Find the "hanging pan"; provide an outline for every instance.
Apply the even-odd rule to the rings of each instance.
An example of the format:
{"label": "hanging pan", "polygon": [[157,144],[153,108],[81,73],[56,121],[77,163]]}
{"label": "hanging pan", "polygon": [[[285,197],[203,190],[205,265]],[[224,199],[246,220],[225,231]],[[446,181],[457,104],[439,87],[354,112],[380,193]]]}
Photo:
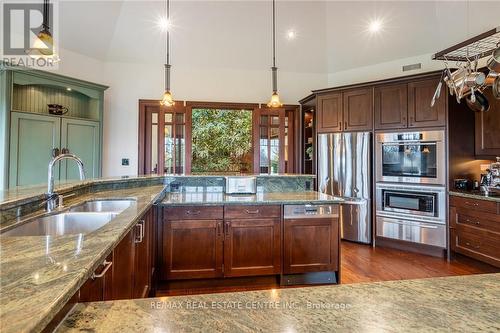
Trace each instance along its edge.
{"label": "hanging pan", "polygon": [[471,94],[466,97],[466,102],[470,109],[477,112],[486,112],[490,109],[490,105],[485,95],[483,94],[479,91],[473,91]]}

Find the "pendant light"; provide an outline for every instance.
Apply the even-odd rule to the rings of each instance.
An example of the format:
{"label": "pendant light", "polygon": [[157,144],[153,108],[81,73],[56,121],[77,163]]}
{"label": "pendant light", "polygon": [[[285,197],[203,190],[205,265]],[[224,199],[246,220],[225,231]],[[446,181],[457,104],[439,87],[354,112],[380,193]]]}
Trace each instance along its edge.
{"label": "pendant light", "polygon": [[41,58],[51,58],[54,60],[59,60],[55,53],[53,36],[50,31],[50,0],[43,0],[42,14],[43,18],[42,25],[42,29],[37,35],[35,41],[34,39],[33,48],[26,52],[32,57],[36,59]]}
{"label": "pendant light", "polygon": [[269,107],[274,107],[272,108],[281,107],[284,105],[280,101],[277,88],[277,77],[276,56],[276,25],[275,0],[272,0],[272,29],[273,51],[273,58],[272,77],[272,85],[273,91],[270,102],[266,105]]}
{"label": "pendant light", "polygon": [[170,40],[169,36],[170,28],[170,1],[166,0],[166,27],[165,25],[166,31],[166,53],[165,76],[165,91],[162,98],[160,105],[169,107],[175,104],[173,97],[170,91],[170,72],[171,68],[170,61]]}

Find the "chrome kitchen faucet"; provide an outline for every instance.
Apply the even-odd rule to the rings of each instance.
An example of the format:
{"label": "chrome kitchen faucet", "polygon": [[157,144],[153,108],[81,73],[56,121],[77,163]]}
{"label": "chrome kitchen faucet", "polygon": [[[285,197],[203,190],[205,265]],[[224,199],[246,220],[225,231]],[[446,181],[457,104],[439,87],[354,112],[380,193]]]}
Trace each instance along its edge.
{"label": "chrome kitchen faucet", "polygon": [[73,160],[77,163],[79,171],[80,180],[85,180],[85,173],[83,161],[74,154],[66,153],[55,156],[49,163],[48,166],[48,183],[47,200],[47,204],[46,208],[48,212],[50,212],[55,209],[62,205],[63,197],[54,192],[54,178],[53,171],[55,163],[64,159],[69,159]]}

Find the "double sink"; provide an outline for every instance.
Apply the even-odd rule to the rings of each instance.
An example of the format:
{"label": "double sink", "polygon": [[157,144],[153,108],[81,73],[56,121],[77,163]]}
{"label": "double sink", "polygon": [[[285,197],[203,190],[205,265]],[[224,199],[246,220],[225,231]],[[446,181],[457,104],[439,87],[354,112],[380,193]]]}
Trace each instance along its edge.
{"label": "double sink", "polygon": [[5,236],[56,236],[78,234],[86,234],[101,228],[112,220],[123,211],[132,205],[136,201],[128,199],[120,200],[91,200],[70,208],[69,210],[45,216],[34,218],[1,234]]}

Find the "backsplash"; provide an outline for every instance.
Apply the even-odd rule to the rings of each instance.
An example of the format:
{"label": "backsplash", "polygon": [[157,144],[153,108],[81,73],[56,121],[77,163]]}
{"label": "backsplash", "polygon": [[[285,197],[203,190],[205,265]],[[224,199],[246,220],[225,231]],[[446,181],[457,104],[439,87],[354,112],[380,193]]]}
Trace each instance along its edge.
{"label": "backsplash", "polygon": [[[161,185],[166,185],[166,192],[192,191],[217,192],[224,192],[225,178],[222,176],[146,176],[137,178],[133,177],[129,178],[90,181],[73,185],[66,185],[63,189],[55,188],[58,193],[69,196],[75,193],[77,197],[85,194],[113,190]],[[257,192],[287,192],[312,191],[315,177],[314,175],[263,175],[257,176]],[[42,210],[45,205],[45,195],[39,191],[22,199],[16,200],[0,205],[0,226],[2,227],[10,224],[17,219]]]}

